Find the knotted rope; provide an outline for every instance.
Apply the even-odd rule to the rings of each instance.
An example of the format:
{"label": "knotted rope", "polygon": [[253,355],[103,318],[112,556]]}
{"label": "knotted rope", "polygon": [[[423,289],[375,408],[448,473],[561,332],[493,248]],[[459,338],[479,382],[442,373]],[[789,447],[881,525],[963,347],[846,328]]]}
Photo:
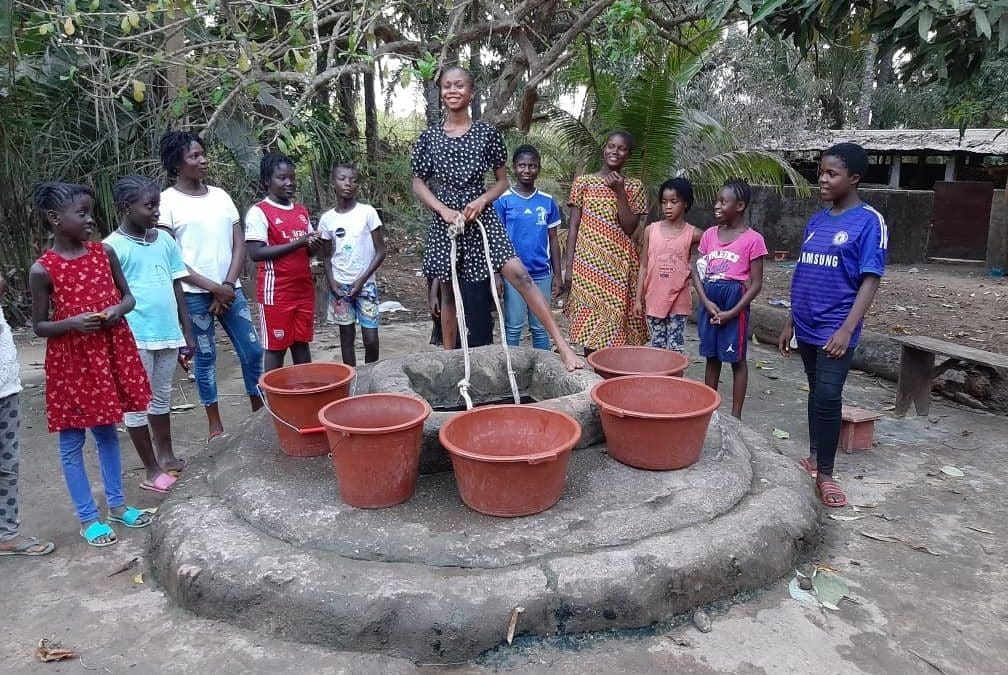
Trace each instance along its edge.
{"label": "knotted rope", "polygon": [[[464,357],[464,376],[458,383],[458,388],[468,411],[474,407],[469,393],[471,369],[465,314],[457,268],[457,239],[465,233],[466,223],[460,212],[453,223],[449,223],[447,227],[450,243],[451,278],[455,302],[459,338]],[[512,365],[506,339],[504,316],[493,277],[495,272],[492,263],[488,235],[481,221],[478,217],[475,222],[481,233],[484,254],[489,273],[491,293],[494,301],[500,325],[501,342],[505,357],[509,381],[515,404],[520,404],[520,395]]]}

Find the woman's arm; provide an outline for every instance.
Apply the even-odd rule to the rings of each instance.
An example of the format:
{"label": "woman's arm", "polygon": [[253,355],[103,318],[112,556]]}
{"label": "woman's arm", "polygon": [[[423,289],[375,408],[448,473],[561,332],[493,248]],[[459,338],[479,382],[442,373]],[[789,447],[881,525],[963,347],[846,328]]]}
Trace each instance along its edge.
{"label": "woman's arm", "polygon": [[121,302],[111,306],[102,311],[105,317],[102,323],[103,327],[110,327],[115,325],[128,313],[135,307],[135,299],[130,290],[117,255],[110,245],[102,244],[109,262],[114,283],[121,295]]}
{"label": "woman's arm", "polygon": [[181,283],[181,279],[175,279],[173,282],[173,290],[176,301],[178,318],[184,337],[187,346],[192,347],[196,344],[193,336],[191,319],[185,301],[184,294]]}
{"label": "woman's arm", "polygon": [[233,289],[237,289],[236,285],[241,273],[245,260],[245,245],[243,233],[239,223],[235,222],[232,227],[232,257],[229,269],[224,280],[222,282],[223,285],[230,285]]}
{"label": "woman's arm", "polygon": [[576,245],[582,213],[582,207],[572,205],[570,208],[570,216],[565,251],[565,261],[563,271],[564,274],[561,295],[565,295],[569,293],[571,286]]}
{"label": "woman's arm", "polygon": [[561,293],[563,284],[563,271],[560,253],[559,239],[557,232],[558,227],[548,228],[548,241],[550,256],[551,269],[553,273],[552,286],[552,293],[555,298]]}
{"label": "woman's arm", "polygon": [[412,180],[412,189],[414,193],[427,208],[435,213],[447,223],[453,223],[459,212],[448,207],[439,200],[430,189],[426,183],[418,176],[414,176]]}
{"label": "woman's arm", "polygon": [[642,317],[645,311],[644,302],[644,294],[645,280],[647,273],[648,265],[650,230],[652,224],[645,227],[643,238],[643,244],[639,259],[639,268],[634,305],[634,314]]}
{"label": "woman's arm", "polygon": [[309,245],[310,234],[306,234],[286,243],[269,246],[264,242],[256,240],[245,241],[245,247],[247,248],[249,258],[254,262],[273,260],[280,258],[298,249]]}
{"label": "woman's arm", "polygon": [[612,172],[604,178],[606,185],[612,189],[616,197],[617,205],[617,219],[622,230],[629,236],[633,236],[639,226],[641,218],[639,214],[633,212],[626,190],[625,179],[619,172]]}
{"label": "woman's arm", "polygon": [[467,222],[474,220],[490,205],[508,189],[509,185],[507,177],[507,170],[504,165],[495,169],[495,181],[493,185],[479,197],[468,204],[464,208],[462,212],[463,216]]}

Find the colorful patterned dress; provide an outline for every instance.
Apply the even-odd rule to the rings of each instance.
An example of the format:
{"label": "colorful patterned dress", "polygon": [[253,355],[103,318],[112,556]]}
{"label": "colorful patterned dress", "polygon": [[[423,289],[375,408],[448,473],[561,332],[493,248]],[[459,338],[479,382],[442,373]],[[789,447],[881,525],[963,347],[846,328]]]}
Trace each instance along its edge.
{"label": "colorful patterned dress", "polygon": [[[632,310],[639,268],[637,244],[619,227],[616,195],[601,175],[591,174],[575,178],[568,205],[581,208],[582,212],[574,254],[570,295],[565,308],[571,341],[593,350],[611,346],[643,345],[649,336],[643,320],[633,316]],[[645,192],[641,181],[627,178],[624,184],[631,210],[636,214],[645,214],[647,209]]]}
{"label": "colorful patterned dress", "polygon": [[[146,411],[151,397],[148,379],[140,359],[132,332],[124,318],[115,326],[92,333],[70,332],[47,339],[45,363],[46,387],[46,408],[49,431],[55,432],[67,429],[83,429],[121,422],[124,412]],[[66,259],[49,249],[37,261],[47,270],[52,282],[52,320],[59,321],[87,312],[99,312],[122,301],[114,282],[108,257],[101,242],[87,242],[87,254],[75,259]]]}

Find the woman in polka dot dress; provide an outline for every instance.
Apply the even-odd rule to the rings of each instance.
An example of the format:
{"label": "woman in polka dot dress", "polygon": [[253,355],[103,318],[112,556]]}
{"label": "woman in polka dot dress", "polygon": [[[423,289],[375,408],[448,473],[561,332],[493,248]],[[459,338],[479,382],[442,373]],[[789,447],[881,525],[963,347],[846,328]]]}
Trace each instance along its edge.
{"label": "woman in polka dot dress", "polygon": [[[432,311],[440,314],[445,347],[455,345],[457,331],[454,298],[451,293],[450,240],[447,227],[461,214],[468,225],[479,217],[487,233],[490,247],[490,262],[521,294],[531,310],[540,320],[557,346],[560,357],[569,371],[582,366],[560,332],[547,303],[516,254],[494,209],[487,207],[508,188],[506,168],[507,152],[500,132],[487,124],[472,121],[468,108],[474,94],[474,79],[469,71],[460,67],[452,67],[442,73],[439,84],[446,115],[443,126],[429,128],[421,136],[414,148],[411,161],[414,193],[434,213],[429,230],[423,265],[424,275],[441,280],[440,307],[435,297],[431,299]],[[469,226],[458,239],[458,274],[460,279],[477,282],[489,276],[481,235],[477,227]],[[487,171],[494,171],[495,182],[488,190],[483,177]],[[437,195],[428,187],[427,180],[437,180]]]}
{"label": "woman in polka dot dress", "polygon": [[28,275],[32,294],[32,318],[35,334],[47,338],[45,365],[46,385],[46,410],[50,432],[59,432],[59,449],[64,476],[81,524],[81,535],[91,546],[102,547],[116,543],[116,536],[110,525],[101,521],[84,465],[83,450],[86,429],[90,428],[96,442],[110,520],[131,528],[146,527],[152,521],[149,514],[125,505],[121,473],[120,449],[116,426],[122,419],[124,412],[146,411],[152,394],[132,333],[124,318],[135,303],[113,249],[89,238],[94,228],[92,191],[86,186],[55,182],[37,186],[34,196],[35,209],[53,232],[53,245],[32,266]]}

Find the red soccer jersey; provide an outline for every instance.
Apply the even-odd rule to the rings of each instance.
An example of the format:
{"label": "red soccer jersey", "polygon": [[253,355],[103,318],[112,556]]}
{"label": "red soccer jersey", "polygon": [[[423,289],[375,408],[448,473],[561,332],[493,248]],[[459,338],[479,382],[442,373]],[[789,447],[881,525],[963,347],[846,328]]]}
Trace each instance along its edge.
{"label": "red soccer jersey", "polygon": [[[297,304],[314,300],[314,285],[310,268],[309,252],[307,247],[302,247],[277,259],[257,262],[257,295],[260,303],[266,305],[280,305]],[[264,215],[267,223],[265,243],[269,246],[283,244],[303,236],[311,230],[308,210],[302,205],[294,203],[293,208],[285,209],[265,199],[255,205]],[[250,226],[245,237],[250,240],[262,241],[261,232],[253,232]]]}

